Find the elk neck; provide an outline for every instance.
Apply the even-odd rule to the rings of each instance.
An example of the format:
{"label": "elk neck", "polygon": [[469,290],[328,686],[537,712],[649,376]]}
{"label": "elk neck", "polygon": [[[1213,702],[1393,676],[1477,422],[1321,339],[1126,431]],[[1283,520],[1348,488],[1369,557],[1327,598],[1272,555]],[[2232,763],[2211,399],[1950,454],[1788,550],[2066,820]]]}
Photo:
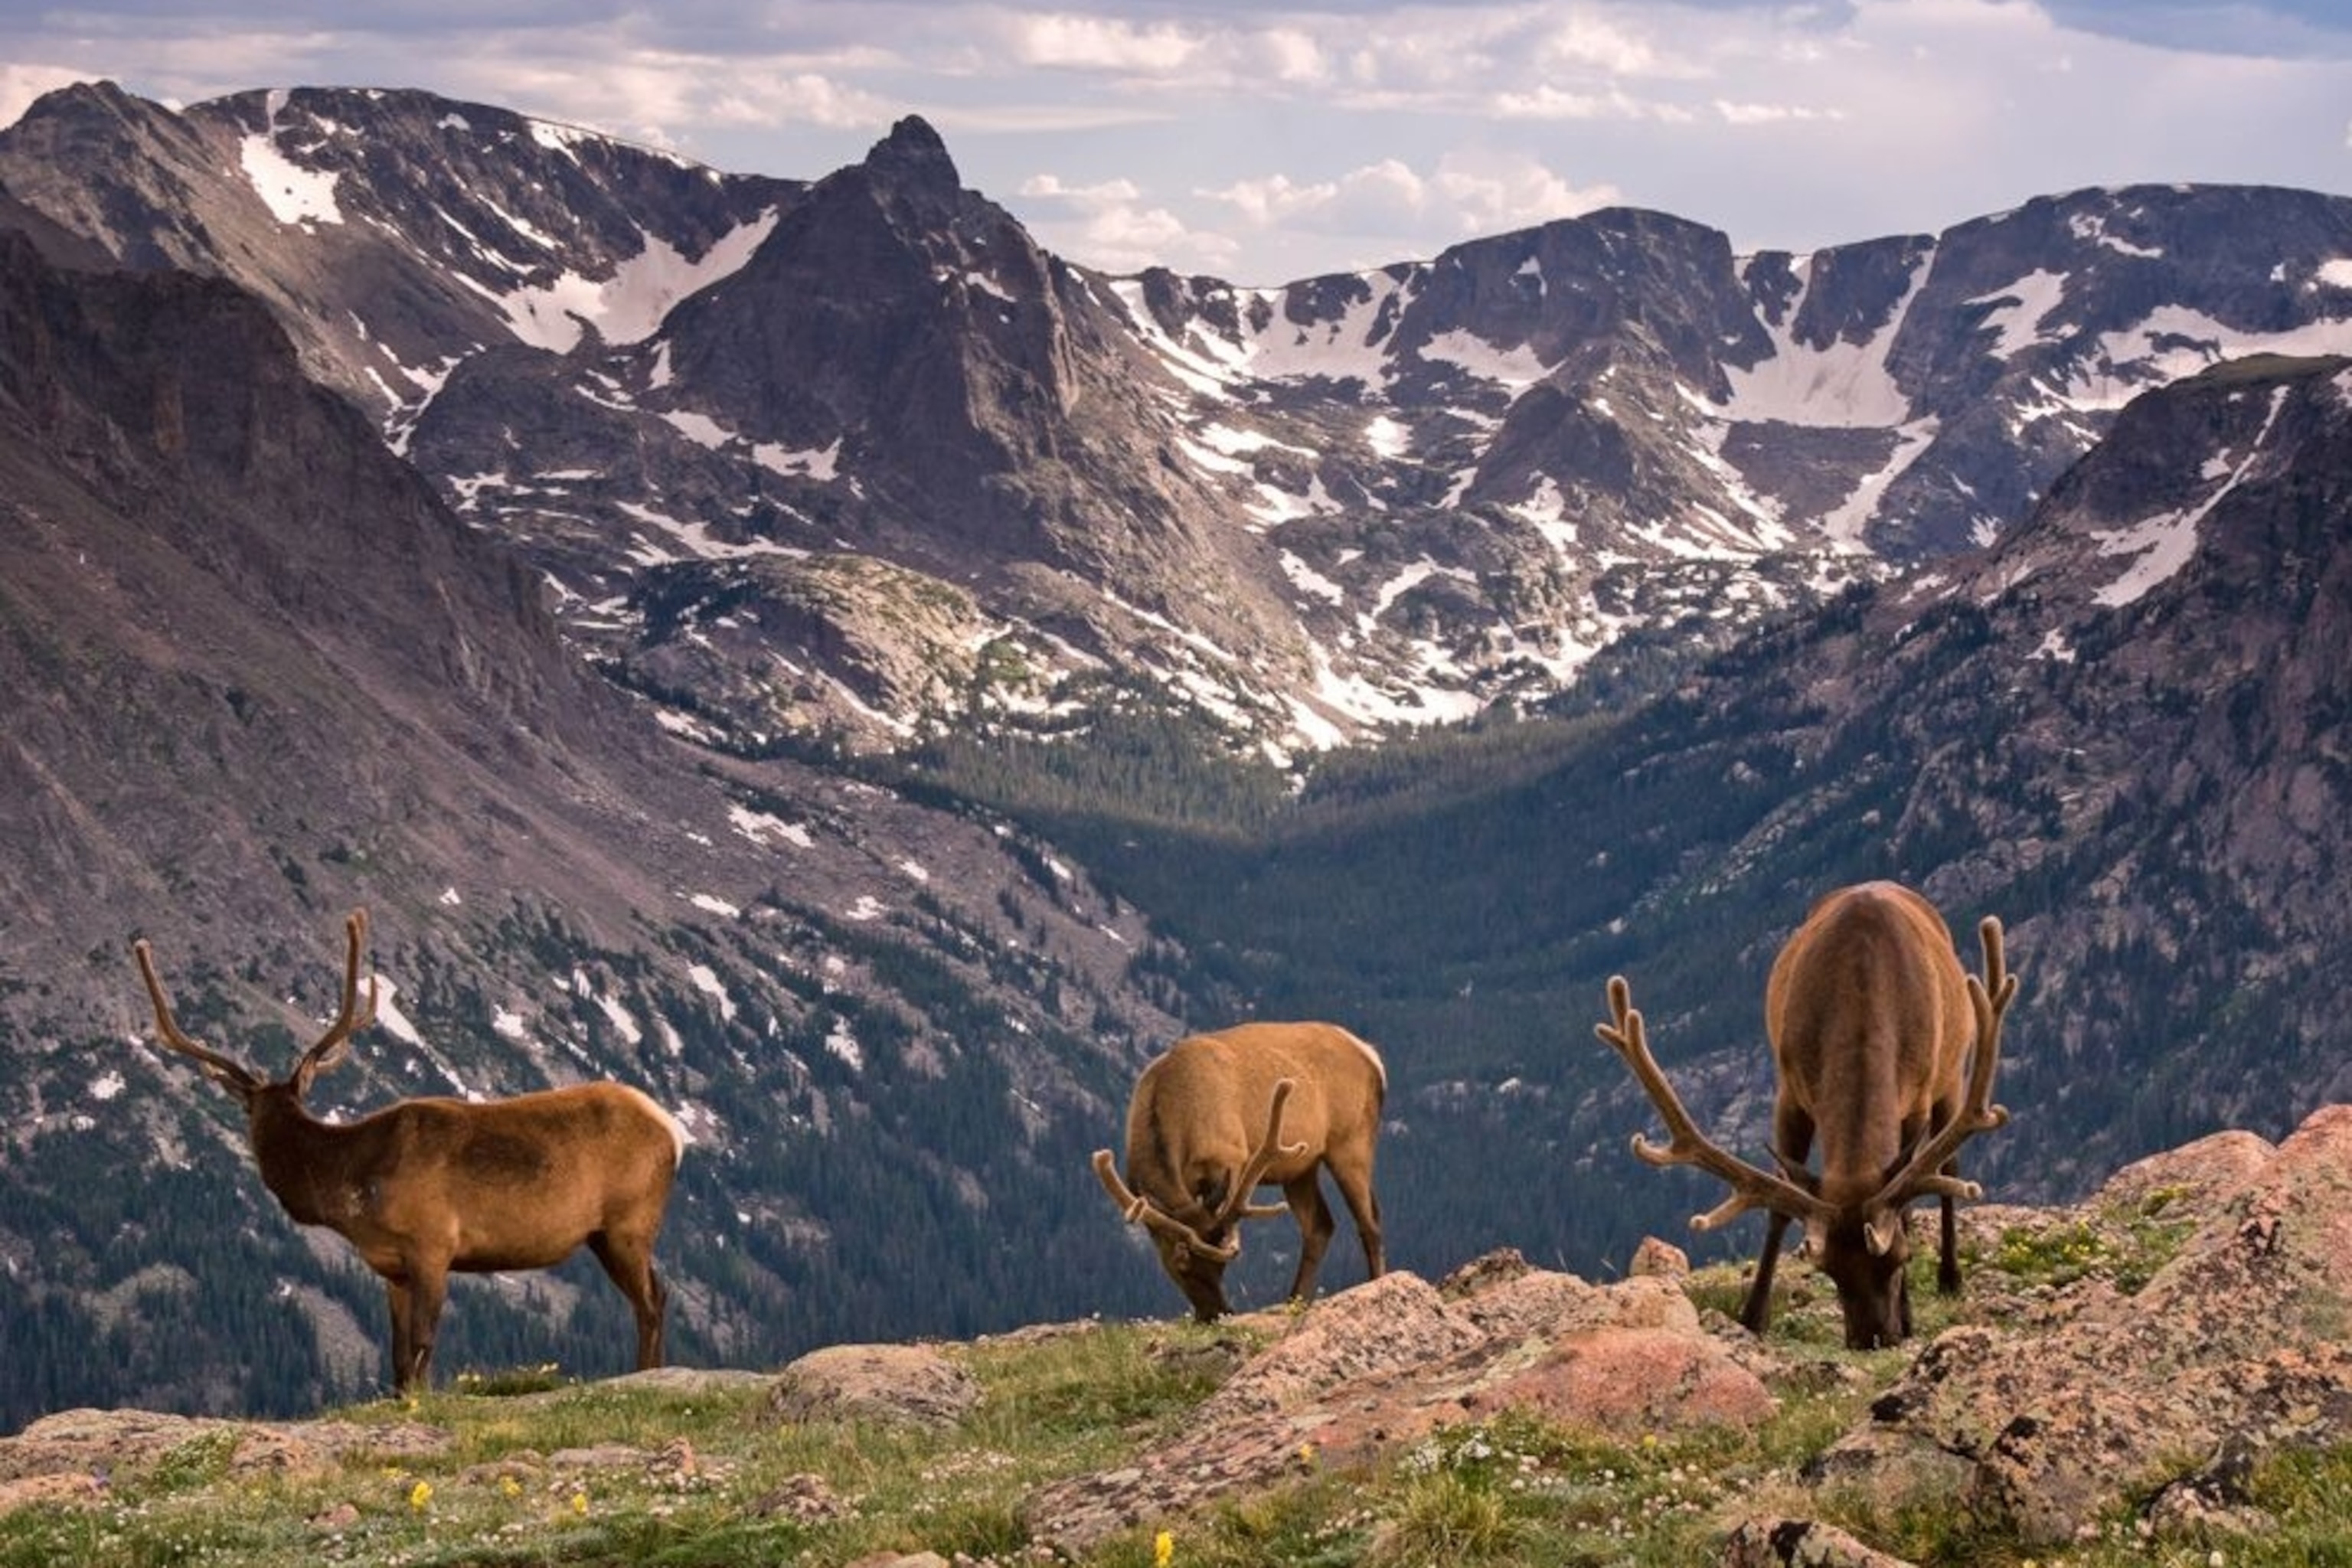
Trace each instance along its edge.
{"label": "elk neck", "polygon": [[366,1121],[348,1125],[324,1121],[309,1112],[283,1085],[257,1096],[249,1113],[250,1140],[264,1184],[297,1224],[335,1226],[353,1216],[370,1201],[375,1183],[374,1137]]}

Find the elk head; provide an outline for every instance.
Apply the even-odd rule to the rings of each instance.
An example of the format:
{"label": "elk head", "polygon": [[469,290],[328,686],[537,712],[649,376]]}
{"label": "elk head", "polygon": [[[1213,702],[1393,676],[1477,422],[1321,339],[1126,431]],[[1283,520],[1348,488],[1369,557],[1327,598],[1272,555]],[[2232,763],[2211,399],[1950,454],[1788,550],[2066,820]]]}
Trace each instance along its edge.
{"label": "elk head", "polygon": [[314,1077],[343,1060],[354,1034],[373,1025],[378,1005],[377,979],[370,975],[364,1009],[359,1006],[358,971],[368,926],[365,910],[354,910],[345,921],[347,952],[339,1014],[324,1034],[301,1055],[286,1079],[273,1080],[186,1035],[177,1025],[163,987],[156,973],[149,942],[142,938],[134,943],[134,955],[154,1014],[158,1038],[167,1048],[193,1058],[205,1075],[238,1097],[256,1132],[278,1117],[306,1115],[302,1106]]}
{"label": "elk head", "polygon": [[1256,1205],[1248,1201],[1277,1153],[1304,1154],[1306,1144],[1281,1145],[1280,1135],[1285,1105],[1295,1089],[1294,1080],[1286,1078],[1274,1084],[1264,1138],[1222,1191],[1212,1191],[1205,1200],[1193,1194],[1138,1195],[1119,1177],[1110,1150],[1097,1150],[1092,1160],[1097,1177],[1128,1222],[1145,1226],[1167,1273],[1187,1298],[1199,1321],[1209,1322],[1231,1310],[1223,1282],[1226,1269],[1241,1251],[1239,1220],[1274,1216],[1287,1212],[1286,1205]]}

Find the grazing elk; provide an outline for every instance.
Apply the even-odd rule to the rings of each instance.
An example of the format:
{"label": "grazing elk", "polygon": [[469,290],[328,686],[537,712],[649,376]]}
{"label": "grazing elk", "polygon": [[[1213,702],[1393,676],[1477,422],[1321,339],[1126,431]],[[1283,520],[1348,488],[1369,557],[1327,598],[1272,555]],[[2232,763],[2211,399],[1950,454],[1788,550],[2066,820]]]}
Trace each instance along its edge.
{"label": "grazing elk", "polygon": [[1316,1023],[1255,1023],[1183,1039],[1146,1067],[1132,1093],[1128,1118],[1127,1181],[1121,1181],[1108,1148],[1092,1156],[1097,1174],[1129,1222],[1144,1224],[1169,1274],[1203,1323],[1229,1311],[1223,1273],[1240,1251],[1239,1221],[1282,1215],[1286,1205],[1255,1205],[1249,1200],[1260,1183],[1279,1184],[1301,1232],[1301,1252],[1289,1299],[1307,1297],[1337,1225],[1319,1187],[1318,1169],[1329,1169],[1358,1230],[1370,1279],[1384,1271],[1380,1211],[1371,1183],[1375,1148],[1386,1088],[1385,1068],[1373,1047],[1337,1026]]}
{"label": "grazing elk", "polygon": [[[1810,1254],[1835,1285],[1849,1348],[1879,1348],[1909,1336],[1907,1205],[1931,1195],[1941,1203],[1939,1291],[1959,1289],[1954,1200],[1981,1196],[1979,1187],[1958,1178],[1955,1153],[1970,1136],[2002,1126],[2009,1112],[1990,1103],[2003,1016],[2018,984],[2005,967],[2000,921],[1989,916],[1979,925],[1985,976],[1964,974],[1944,919],[1922,895],[1894,883],[1874,882],[1843,889],[1821,899],[1779,953],[1767,982],[1767,1028],[1778,1072],[1772,1141],[1778,1173],[1750,1165],[1702,1136],[1649,1050],[1643,1020],[1622,975],[1607,983],[1612,1020],[1595,1030],[1625,1060],[1664,1120],[1671,1140],[1663,1148],[1636,1133],[1633,1150],[1652,1165],[1691,1164],[1730,1184],[1732,1195],[1691,1225],[1710,1231],[1753,1206],[1770,1211],[1767,1239],[1739,1321],[1759,1336],[1768,1325],[1775,1262],[1789,1224],[1803,1223]],[[1818,1175],[1805,1165],[1817,1137],[1822,1159]]]}
{"label": "grazing elk", "polygon": [[676,1121],[642,1092],[614,1082],[595,1082],[479,1103],[437,1097],[404,1100],[347,1124],[320,1121],[302,1103],[314,1076],[342,1059],[353,1034],[373,1023],[378,1001],[372,973],[364,1011],[358,1006],[357,978],[367,920],[362,910],[346,920],[348,948],[340,1013],[326,1033],[302,1055],[286,1079],[273,1082],[185,1035],[176,1024],[144,939],[133,945],[163,1045],[191,1058],[245,1104],[250,1143],[266,1186],[295,1222],[338,1231],[388,1287],[395,1386],[429,1384],[429,1364],[449,1273],[551,1268],[585,1243],[635,1310],[639,1369],[662,1365],[666,1287],[654,1268],[653,1250],[686,1138]]}

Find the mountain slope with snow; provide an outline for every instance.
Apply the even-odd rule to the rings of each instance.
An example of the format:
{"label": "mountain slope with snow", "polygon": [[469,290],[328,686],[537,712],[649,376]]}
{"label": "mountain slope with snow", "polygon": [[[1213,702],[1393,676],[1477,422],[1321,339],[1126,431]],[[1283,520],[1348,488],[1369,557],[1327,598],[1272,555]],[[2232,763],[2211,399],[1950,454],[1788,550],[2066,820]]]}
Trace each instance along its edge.
{"label": "mountain slope with snow", "polygon": [[896,746],[942,722],[1063,723],[1134,689],[1285,752],[1537,701],[1725,645],[1759,619],[2003,533],[2140,392],[2244,353],[2352,352],[2352,202],[2293,191],[2177,185],[2074,191],[1926,235],[1744,258],[1703,223],[1622,209],[1461,244],[1434,258],[1258,289],[1161,272],[1103,278],[1049,256],[958,174],[930,127],[906,121],[862,163],[806,183],[719,174],[583,131],[412,92],[304,89],[244,93],[174,113],[104,87],[49,97],[0,137],[0,184],[131,264],[224,272],[269,300],[320,377],[355,399],[469,521],[520,544],[547,574],[570,636],[606,673],[667,706],[676,731],[739,752],[835,737]]}

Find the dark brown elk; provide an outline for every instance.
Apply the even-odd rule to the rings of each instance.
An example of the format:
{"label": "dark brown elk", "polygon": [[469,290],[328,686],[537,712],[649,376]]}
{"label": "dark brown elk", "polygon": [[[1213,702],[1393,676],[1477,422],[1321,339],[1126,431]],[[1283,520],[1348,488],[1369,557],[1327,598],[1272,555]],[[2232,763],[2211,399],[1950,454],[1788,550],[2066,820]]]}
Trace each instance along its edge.
{"label": "dark brown elk", "polygon": [[560,1263],[585,1243],[635,1310],[639,1369],[662,1365],[666,1287],[654,1267],[653,1249],[686,1140],[677,1122],[645,1094],[615,1082],[596,1082],[482,1102],[437,1098],[407,1099],[346,1124],[320,1121],[302,1103],[314,1076],[343,1059],[353,1034],[374,1022],[378,991],[371,974],[364,1010],[358,1004],[358,973],[367,917],[356,910],[346,921],[348,949],[339,1016],[283,1080],[272,1081],[187,1036],[178,1027],[144,939],[133,945],[163,1045],[187,1057],[244,1103],[250,1143],[265,1184],[294,1221],[339,1232],[386,1284],[392,1326],[394,1383],[402,1391],[429,1381],[429,1364],[449,1273],[542,1268]]}
{"label": "dark brown elk", "polygon": [[[1664,1119],[1671,1138],[1664,1147],[1635,1134],[1633,1150],[1652,1165],[1690,1164],[1731,1184],[1731,1196],[1691,1225],[1712,1231],[1751,1207],[1769,1211],[1768,1237],[1739,1319],[1759,1336],[1769,1324],[1775,1263],[1789,1224],[1804,1225],[1810,1256],[1835,1285],[1849,1348],[1892,1345],[1911,1334],[1906,1208],[1931,1196],[1942,1205],[1937,1288],[1947,1295],[1960,1289],[1954,1201],[1981,1196],[1979,1186],[1960,1179],[1955,1156],[1969,1137],[2003,1125],[2008,1110],[1990,1103],[2004,1016],[2018,984],[2005,966],[2000,922],[1989,916],[1979,925],[1985,976],[1965,975],[1944,919],[1922,895],[1890,882],[1844,888],[1820,900],[1778,955],[1766,986],[1767,1027],[1778,1074],[1771,1142],[1779,1171],[1767,1171],[1728,1153],[1700,1133],[1649,1050],[1643,1018],[1622,975],[1607,984],[1612,1019],[1596,1031],[1626,1061]],[[1816,1140],[1822,1154],[1818,1174],[1806,1164]]]}
{"label": "dark brown elk", "polygon": [[[1302,1248],[1289,1299],[1303,1301],[1310,1292],[1337,1224],[1320,1189],[1318,1171],[1328,1169],[1357,1227],[1370,1279],[1385,1270],[1380,1213],[1372,1184],[1374,1156],[1386,1087],[1385,1068],[1371,1047],[1337,1026],[1316,1023],[1257,1023],[1184,1038],[1146,1067],[1131,1096],[1127,1126],[1127,1179],[1122,1182],[1108,1148],[1092,1157],[1097,1174],[1129,1222],[1144,1225],[1168,1273],[1204,1323],[1230,1310],[1223,1277],[1241,1248],[1240,1221],[1290,1212],[1300,1228]],[[1249,1200],[1260,1184],[1280,1184],[1287,1204],[1258,1206]]]}

